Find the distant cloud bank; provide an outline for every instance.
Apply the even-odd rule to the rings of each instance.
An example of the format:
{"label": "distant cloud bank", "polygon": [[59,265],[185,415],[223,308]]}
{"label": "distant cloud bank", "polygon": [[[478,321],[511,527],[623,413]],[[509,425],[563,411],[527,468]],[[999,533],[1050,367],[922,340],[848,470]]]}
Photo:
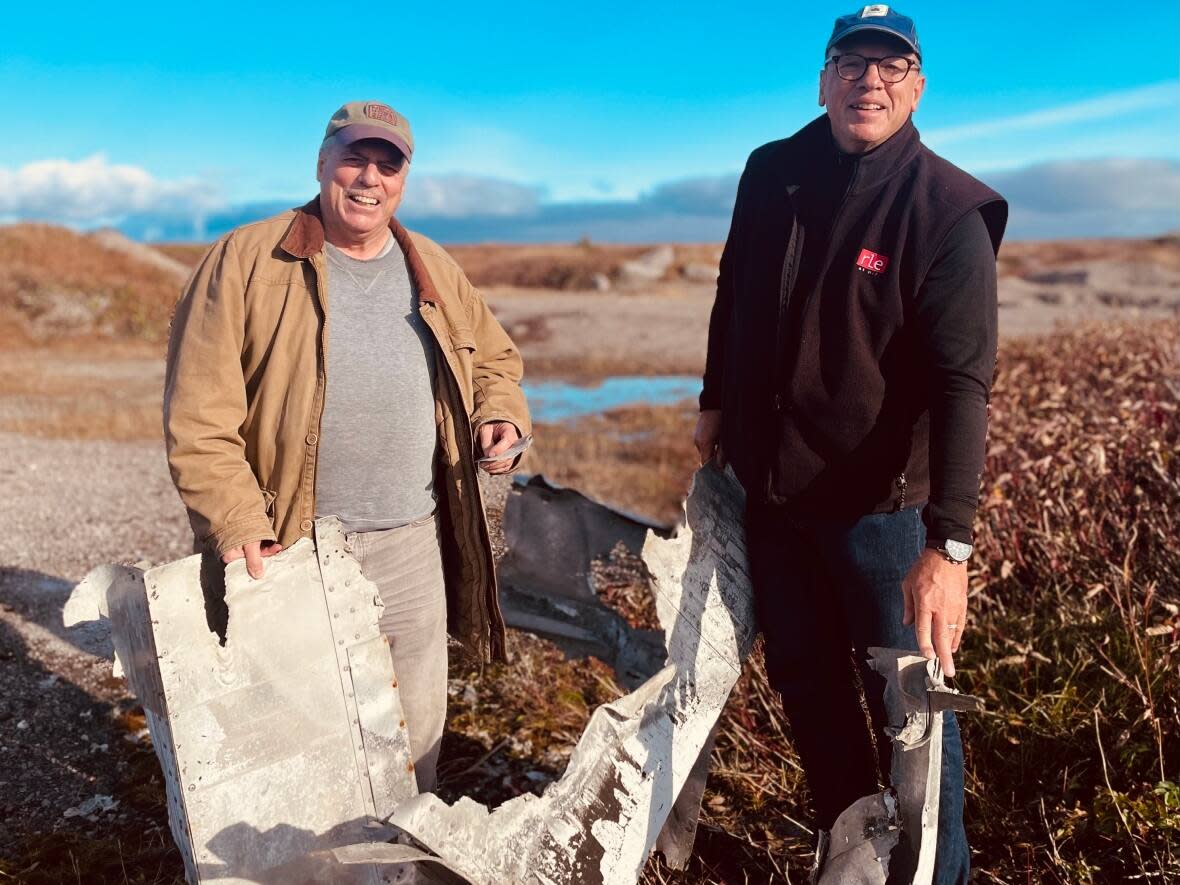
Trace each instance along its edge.
{"label": "distant cloud bank", "polygon": [[1007,197],[1011,205],[1009,235],[1014,238],[1089,237],[1098,236],[1147,236],[1180,229],[1180,162],[1161,159],[1107,159],[1051,162],[985,176],[986,182]]}
{"label": "distant cloud bank", "polygon": [[[582,237],[614,242],[719,241],[726,237],[738,176],[734,173],[661,182],[635,200],[567,202],[545,202],[542,189],[510,181],[463,174],[410,177],[400,219],[442,242],[519,242],[572,241]],[[160,181],[139,167],[112,164],[100,155],[77,162],[46,160],[11,170],[0,168],[0,221],[39,220],[87,228],[110,225],[143,240],[203,240],[306,200],[313,192],[294,196],[289,202],[240,205],[229,204],[215,189],[196,180]],[[1180,162],[1168,159],[1094,159],[1050,162],[980,176],[1009,200],[1012,210],[1008,236],[1013,239],[1106,236],[1148,236],[1180,228]]]}
{"label": "distant cloud bank", "polygon": [[30,163],[13,170],[0,167],[0,219],[45,221],[88,227],[119,224],[132,215],[150,215],[185,221],[193,231],[199,229],[202,217],[222,203],[213,188],[197,180],[161,181],[139,167],[111,163],[100,154],[76,162],[52,159]]}

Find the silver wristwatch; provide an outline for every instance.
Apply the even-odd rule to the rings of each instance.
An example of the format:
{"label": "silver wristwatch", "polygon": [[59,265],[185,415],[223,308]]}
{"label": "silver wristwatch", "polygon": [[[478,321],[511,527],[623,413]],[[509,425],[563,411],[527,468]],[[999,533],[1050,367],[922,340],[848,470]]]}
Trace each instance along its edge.
{"label": "silver wristwatch", "polygon": [[973,546],[967,543],[950,539],[939,541],[929,541],[927,546],[939,553],[947,560],[952,563],[961,564],[965,563],[973,551]]}

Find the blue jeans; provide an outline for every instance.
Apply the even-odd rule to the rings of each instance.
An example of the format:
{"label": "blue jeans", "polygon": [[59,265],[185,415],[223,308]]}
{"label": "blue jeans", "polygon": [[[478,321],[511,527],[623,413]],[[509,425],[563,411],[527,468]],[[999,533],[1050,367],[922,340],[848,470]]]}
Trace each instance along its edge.
{"label": "blue jeans", "polygon": [[[866,650],[870,645],[918,650],[914,628],[903,624],[902,580],[924,548],[925,530],[918,508],[843,520],[792,517],[776,506],[754,505],[747,512],[747,540],[759,625],[764,635],[767,670],[771,685],[779,693],[808,782],[818,826],[829,830],[840,812],[858,798],[880,791],[879,781],[888,783],[893,743],[881,731],[887,723],[883,703],[884,679],[866,666]],[[970,858],[963,822],[963,753],[957,720],[949,712],[945,718],[938,846],[934,882],[967,883]],[[861,700],[861,683],[876,739],[876,752]]]}

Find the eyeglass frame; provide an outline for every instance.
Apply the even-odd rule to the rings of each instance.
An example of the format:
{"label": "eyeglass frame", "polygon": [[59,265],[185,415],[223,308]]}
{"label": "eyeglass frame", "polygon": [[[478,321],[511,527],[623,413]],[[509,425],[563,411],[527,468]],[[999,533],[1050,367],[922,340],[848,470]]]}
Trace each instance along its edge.
{"label": "eyeglass frame", "polygon": [[[868,57],[855,53],[843,53],[831,56],[824,61],[824,68],[829,64],[834,64],[837,76],[846,82],[856,82],[865,76],[870,65],[876,65],[879,75],[883,81],[892,85],[898,83],[904,82],[912,71],[921,69],[921,62],[913,60],[904,55],[893,55],[881,57]],[[847,78],[840,74],[838,68],[838,60],[845,57],[858,57],[865,63],[864,71],[858,76],[854,78]],[[907,66],[906,72],[899,80],[887,80],[881,73],[880,63],[888,59],[900,59],[906,62]]]}

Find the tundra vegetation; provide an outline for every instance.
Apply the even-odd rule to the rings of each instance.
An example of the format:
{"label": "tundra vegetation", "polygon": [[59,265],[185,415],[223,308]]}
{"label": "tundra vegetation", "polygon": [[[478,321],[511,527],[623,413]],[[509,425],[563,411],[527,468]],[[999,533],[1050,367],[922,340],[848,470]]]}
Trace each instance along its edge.
{"label": "tundra vegetation", "polygon": [[[992,401],[988,455],[971,570],[972,604],[956,686],[987,701],[986,713],[963,717],[968,773],[968,828],[979,882],[1101,883],[1139,878],[1159,882],[1180,880],[1180,321],[1173,315],[1069,327],[1051,335],[1003,340]],[[94,251],[89,238],[34,225],[0,229],[0,325],[10,344],[0,354],[0,398],[17,406],[0,410],[0,429],[53,437],[157,438],[159,376],[136,374],[134,357],[158,353],[178,283],[176,268],[144,264],[128,252]],[[517,632],[511,638],[516,664],[477,671],[460,660],[452,661],[450,722],[443,746],[439,793],[449,802],[466,793],[492,805],[557,779],[593,708],[622,694],[609,667],[595,660],[569,661],[547,641]],[[694,857],[687,871],[669,871],[657,857],[643,870],[644,883],[804,881],[810,858],[806,787],[757,653],[726,708],[717,740]],[[695,465],[690,436],[696,410],[687,404],[619,409],[566,424],[540,426],[526,467],[624,509],[670,519]],[[170,883],[182,881],[181,863],[168,834],[163,786],[151,747],[141,738],[111,748],[121,767],[114,798],[159,823],[155,828],[113,823],[88,834],[69,825],[0,849],[0,879],[31,883],[88,882]],[[492,246],[457,251],[479,283],[564,288],[563,280],[610,276],[635,250],[584,244],[558,248],[520,247],[516,272]],[[1020,244],[1006,246],[1001,271],[1018,275],[1073,261],[1118,256],[1177,268],[1180,249],[1164,240],[1134,243]],[[595,567],[598,590],[637,627],[654,626],[640,561],[618,550]],[[126,701],[112,703],[118,732],[141,734],[142,713]],[[196,247],[170,247],[168,257],[189,265],[200,255]],[[83,353],[94,357],[103,372],[67,368]],[[704,247],[683,260],[709,261]],[[120,697],[113,681],[104,700]],[[562,269],[566,254],[583,257]]]}

